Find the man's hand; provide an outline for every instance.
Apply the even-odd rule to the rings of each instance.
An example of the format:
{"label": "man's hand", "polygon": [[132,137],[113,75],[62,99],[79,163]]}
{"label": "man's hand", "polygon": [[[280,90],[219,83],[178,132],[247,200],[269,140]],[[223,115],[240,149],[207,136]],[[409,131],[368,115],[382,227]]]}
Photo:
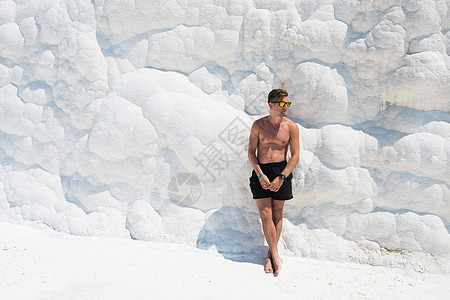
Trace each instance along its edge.
{"label": "man's hand", "polygon": [[269,189],[269,188],[271,184],[268,177],[265,175],[263,175],[260,179],[260,183],[263,189]]}
{"label": "man's hand", "polygon": [[270,184],[268,189],[274,192],[277,192],[282,185],[283,184],[283,180],[279,177],[281,176],[277,176]]}

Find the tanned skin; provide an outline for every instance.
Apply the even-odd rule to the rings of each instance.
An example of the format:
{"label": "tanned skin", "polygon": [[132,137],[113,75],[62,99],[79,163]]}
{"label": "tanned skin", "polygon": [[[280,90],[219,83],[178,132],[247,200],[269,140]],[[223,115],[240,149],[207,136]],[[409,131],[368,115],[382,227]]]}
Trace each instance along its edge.
{"label": "tanned skin", "polygon": [[[252,125],[249,141],[248,154],[249,160],[258,177],[262,172],[259,164],[282,162],[286,160],[288,149],[290,150],[291,157],[282,173],[286,177],[293,171],[299,160],[299,130],[297,125],[287,118],[287,106],[280,107],[278,103],[268,103],[270,110],[270,115],[257,120]],[[276,276],[279,275],[283,261],[279,255],[277,245],[281,234],[284,200],[275,200],[271,198],[267,198],[255,199],[261,217],[263,230],[269,249],[266,259],[265,268],[265,273],[272,273]],[[267,176],[263,175],[260,179],[261,186],[267,190],[278,191],[284,181],[278,176],[271,183]],[[288,96],[284,96],[280,101],[288,102]]]}

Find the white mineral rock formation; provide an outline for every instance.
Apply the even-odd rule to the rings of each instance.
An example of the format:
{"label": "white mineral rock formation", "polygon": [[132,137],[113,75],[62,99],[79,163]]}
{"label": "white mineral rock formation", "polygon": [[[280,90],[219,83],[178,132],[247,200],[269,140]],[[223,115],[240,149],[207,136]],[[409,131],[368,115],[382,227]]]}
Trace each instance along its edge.
{"label": "white mineral rock formation", "polygon": [[251,1],[43,0],[0,0],[0,221],[24,223],[38,222],[71,234],[129,237],[137,239],[186,243],[203,248],[216,247],[219,252],[251,252],[264,245],[257,212],[248,187],[251,167],[247,160],[246,149],[250,126],[255,119],[268,113],[266,94],[273,88],[287,88],[292,103],[288,116],[300,126],[302,146],[301,160],[294,172],[294,200],[287,202],[282,242],[287,251],[302,256],[380,264],[393,264],[380,250],[422,251],[442,258],[450,254],[450,3],[446,1],[350,1],[346,0],[296,1]]}

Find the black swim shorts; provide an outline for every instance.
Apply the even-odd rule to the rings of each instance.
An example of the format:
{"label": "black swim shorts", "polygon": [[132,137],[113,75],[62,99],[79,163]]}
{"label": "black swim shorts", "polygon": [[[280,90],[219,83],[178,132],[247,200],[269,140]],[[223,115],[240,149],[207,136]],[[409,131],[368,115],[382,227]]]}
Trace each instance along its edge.
{"label": "black swim shorts", "polygon": [[[291,180],[292,182],[292,173],[287,176],[279,190],[275,192],[269,190],[263,189],[261,185],[257,175],[253,169],[252,176],[249,178],[250,182],[250,186],[254,199],[268,198],[270,197],[275,200],[288,200],[293,198]],[[278,176],[279,176],[286,166],[288,161],[283,161],[281,162],[275,163],[259,164],[260,167],[264,174],[272,181]]]}

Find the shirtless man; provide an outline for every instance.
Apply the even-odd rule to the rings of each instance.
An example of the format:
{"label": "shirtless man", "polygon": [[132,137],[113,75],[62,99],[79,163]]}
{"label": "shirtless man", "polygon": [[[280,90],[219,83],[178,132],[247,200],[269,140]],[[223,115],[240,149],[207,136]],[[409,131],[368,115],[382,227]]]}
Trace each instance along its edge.
{"label": "shirtless man", "polygon": [[[277,246],[281,233],[284,201],[292,198],[292,172],[299,160],[299,129],[295,123],[286,118],[288,108],[291,104],[288,100],[288,93],[281,89],[275,89],[268,94],[268,104],[270,108],[270,115],[257,120],[252,125],[249,141],[248,156],[253,169],[250,179],[250,187],[259,210],[264,234],[269,247],[265,264],[265,272],[279,275],[283,261],[279,255]],[[288,149],[290,147],[291,157],[288,163],[286,159]]]}

